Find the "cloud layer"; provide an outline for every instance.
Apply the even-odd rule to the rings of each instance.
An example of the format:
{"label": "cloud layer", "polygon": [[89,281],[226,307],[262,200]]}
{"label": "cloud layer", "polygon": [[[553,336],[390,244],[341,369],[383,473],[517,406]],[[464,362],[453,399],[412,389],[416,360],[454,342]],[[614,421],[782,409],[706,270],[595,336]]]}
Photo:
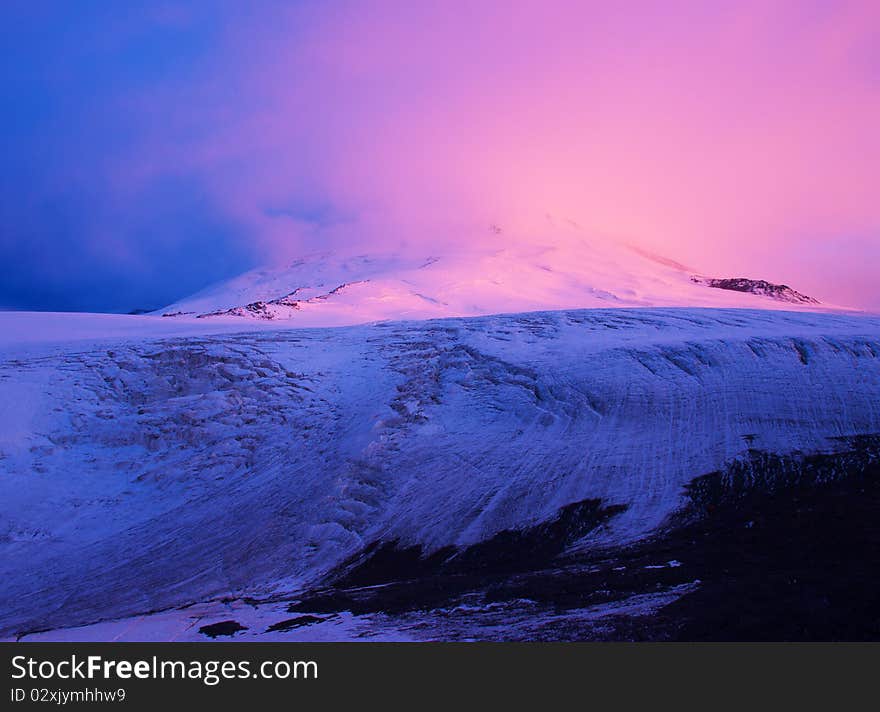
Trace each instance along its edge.
{"label": "cloud layer", "polygon": [[[80,43],[45,47],[45,62],[10,86],[22,92],[39,82],[58,107],[44,107],[45,120],[20,127],[28,155],[19,154],[18,172],[5,168],[2,251],[27,266],[52,251],[75,255],[65,275],[89,272],[108,283],[122,273],[145,283],[137,298],[170,301],[179,290],[328,243],[362,251],[472,239],[489,221],[535,227],[546,212],[571,219],[596,235],[633,242],[712,274],[753,276],[786,282],[826,300],[880,309],[875,267],[880,257],[880,221],[875,194],[880,153],[880,6],[870,1],[765,3],[640,2],[620,4],[525,0],[521,2],[340,2],[332,3],[145,6],[141,13],[91,16]],[[33,267],[29,282],[62,289],[66,278]],[[165,282],[161,264],[187,265],[193,278]],[[36,25],[56,21],[21,9],[19,17]],[[22,247],[23,235],[46,245]],[[15,66],[30,67],[34,60],[25,54]]]}

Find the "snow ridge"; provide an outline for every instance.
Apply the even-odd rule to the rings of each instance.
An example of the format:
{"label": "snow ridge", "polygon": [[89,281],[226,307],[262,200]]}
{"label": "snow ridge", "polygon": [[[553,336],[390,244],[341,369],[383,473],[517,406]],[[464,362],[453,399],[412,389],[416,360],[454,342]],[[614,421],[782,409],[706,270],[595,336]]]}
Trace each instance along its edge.
{"label": "snow ridge", "polygon": [[349,325],[382,320],[422,319],[576,308],[625,307],[740,307],[744,308],[834,310],[786,286],[759,280],[703,278],[679,263],[632,246],[589,237],[576,227],[544,227],[539,236],[512,234],[494,226],[487,235],[474,235],[472,240],[456,242],[457,246],[423,251],[416,249],[384,254],[349,254],[343,251],[328,251],[303,257],[286,266],[260,268],[167,307],[162,313],[169,316],[193,315],[211,319],[248,318],[258,320],[290,319],[299,326]]}
{"label": "snow ridge", "polygon": [[[258,300],[241,307],[235,307],[197,315],[196,318],[204,318],[218,316],[241,316],[267,320],[290,318],[294,312],[298,311],[309,305],[317,304],[339,294],[344,290],[354,285],[365,284],[370,280],[361,280],[354,282],[340,284],[326,293],[322,293],[302,299],[295,299],[297,295],[307,291],[307,288],[298,287],[291,292],[281,297],[267,301]],[[179,313],[164,313],[162,317],[178,316]]]}

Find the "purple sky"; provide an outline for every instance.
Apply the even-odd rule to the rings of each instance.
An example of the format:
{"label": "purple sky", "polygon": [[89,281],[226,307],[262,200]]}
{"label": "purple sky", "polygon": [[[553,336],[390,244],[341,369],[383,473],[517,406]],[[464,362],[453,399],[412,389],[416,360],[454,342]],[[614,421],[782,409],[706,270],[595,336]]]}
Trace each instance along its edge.
{"label": "purple sky", "polygon": [[579,2],[446,2],[77,2],[5,2],[0,10],[3,38],[0,222],[0,306],[12,308],[118,310],[156,307],[255,265],[328,244],[353,245],[365,251],[440,242],[491,222],[521,224],[547,212],[570,218],[597,235],[631,241],[716,276],[754,276],[784,282],[827,301],[880,310],[880,218],[876,193],[880,150],[880,4],[874,2],[641,2],[622,4]]}

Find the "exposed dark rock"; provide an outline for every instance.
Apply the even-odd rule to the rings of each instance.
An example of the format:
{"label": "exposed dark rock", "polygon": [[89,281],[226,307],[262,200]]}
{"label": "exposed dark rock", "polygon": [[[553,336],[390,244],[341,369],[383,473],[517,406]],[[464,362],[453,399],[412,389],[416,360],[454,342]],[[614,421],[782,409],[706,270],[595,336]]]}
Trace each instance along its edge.
{"label": "exposed dark rock", "polygon": [[199,632],[211,638],[215,638],[219,636],[232,636],[236,633],[243,630],[247,630],[247,628],[234,620],[227,620],[204,626],[199,628]]}
{"label": "exposed dark rock", "polygon": [[[625,509],[619,505],[603,506],[601,500],[589,499],[562,507],[554,519],[529,528],[503,531],[486,541],[464,548],[446,547],[427,554],[419,547],[400,547],[399,542],[375,542],[327,577],[328,587],[290,606],[289,611],[330,612],[344,610],[360,612],[415,610],[447,601],[467,591],[489,586],[497,579],[506,575],[543,568],[548,565],[571,544]],[[363,588],[392,583],[380,590]]]}
{"label": "exposed dark rock", "polygon": [[324,294],[320,294],[306,299],[300,299],[294,298],[303,288],[296,288],[291,292],[278,298],[266,301],[257,301],[244,305],[197,315],[197,318],[204,318],[216,316],[247,316],[267,320],[272,320],[277,318],[271,307],[283,307],[293,310],[300,310],[303,304],[312,304],[324,301],[354,285],[364,283],[369,280],[360,280],[341,284]]}
{"label": "exposed dark rock", "polygon": [[713,288],[750,293],[769,297],[779,301],[803,304],[819,304],[820,302],[814,298],[799,292],[784,284],[776,284],[762,280],[758,280],[746,278],[711,278],[694,276],[690,279],[696,283],[705,285]]}
{"label": "exposed dark rock", "polygon": [[296,616],[297,617],[280,621],[269,626],[265,632],[283,632],[310,625],[328,620],[328,618],[309,615]]}
{"label": "exposed dark rock", "polygon": [[[490,612],[492,605],[513,606],[509,625],[502,629],[505,640],[519,637],[514,613],[524,600],[531,607],[520,611],[519,625],[546,619],[539,639],[552,640],[880,640],[880,504],[880,435],[839,438],[835,452],[779,455],[753,450],[723,470],[696,477],[686,489],[688,502],[656,536],[621,549],[565,554],[566,545],[620,510],[589,500],[565,508],[553,522],[518,532],[503,532],[486,543],[462,550],[444,549],[424,557],[417,548],[398,548],[391,544],[374,544],[330,582],[331,586],[289,607],[293,611],[373,613],[417,617],[430,635],[446,639],[499,636]],[[599,626],[579,619],[577,611],[677,589],[688,592],[649,615],[608,614]],[[469,613],[449,614],[466,599]],[[536,639],[535,628],[528,628],[522,639]],[[536,545],[542,535],[554,543]]]}

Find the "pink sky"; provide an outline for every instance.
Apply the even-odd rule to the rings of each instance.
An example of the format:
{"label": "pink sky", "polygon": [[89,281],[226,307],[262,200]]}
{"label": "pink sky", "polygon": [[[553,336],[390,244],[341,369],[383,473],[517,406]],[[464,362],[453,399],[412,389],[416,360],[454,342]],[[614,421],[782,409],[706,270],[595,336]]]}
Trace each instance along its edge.
{"label": "pink sky", "polygon": [[[308,4],[305,8],[243,11],[227,23],[221,48],[192,76],[125,98],[128,110],[142,113],[148,129],[128,160],[108,167],[119,200],[135,197],[141,184],[166,171],[196,172],[217,210],[243,226],[266,259],[285,258],[304,248],[335,241],[367,251],[401,243],[449,241],[489,222],[523,225],[548,212],[577,222],[592,233],[634,242],[712,275],[758,277],[786,283],[826,301],[879,310],[880,211],[876,194],[880,157],[880,2],[489,2],[477,2],[353,2]],[[329,206],[339,224],[290,218],[288,207],[311,202]]]}

